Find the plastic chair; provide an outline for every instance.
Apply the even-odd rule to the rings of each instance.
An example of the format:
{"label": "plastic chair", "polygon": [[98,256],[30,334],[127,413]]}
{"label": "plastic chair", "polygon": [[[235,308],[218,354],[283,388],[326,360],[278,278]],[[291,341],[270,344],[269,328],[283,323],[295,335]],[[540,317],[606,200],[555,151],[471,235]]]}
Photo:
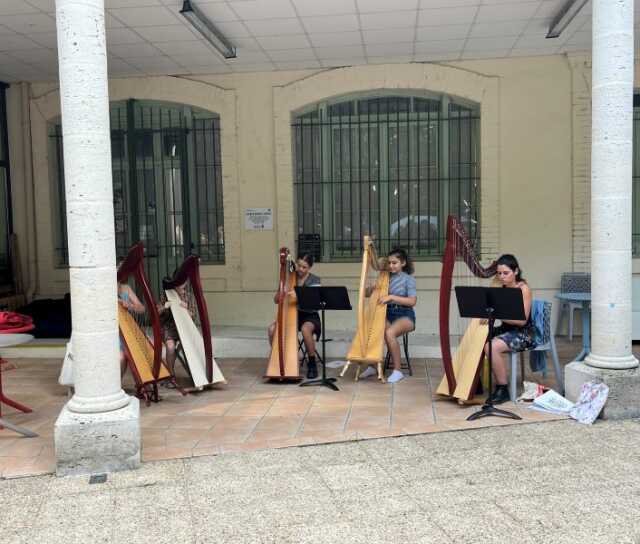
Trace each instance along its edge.
{"label": "plastic chair", "polygon": [[[401,362],[401,369],[405,369],[409,371],[409,375],[412,376],[413,375],[412,371],[411,362],[408,350],[409,342],[409,333],[404,333],[402,336],[402,345],[405,357],[404,362]],[[391,358],[391,354],[387,351],[385,359],[384,369],[386,370],[390,368],[392,363]]]}
{"label": "plastic chair", "polygon": [[[560,293],[591,293],[591,280],[590,273],[585,273],[573,272],[571,273],[562,273],[561,280]],[[560,304],[558,319],[556,329],[556,335],[559,335],[564,313],[568,312],[568,335],[569,341],[573,341],[574,312],[582,310],[582,303],[563,301]]]}
{"label": "plastic chair", "polygon": [[[524,351],[544,351],[551,352],[551,356],[554,367],[556,381],[560,389],[560,393],[564,395],[564,382],[556,348],[554,336],[551,331],[551,323],[552,303],[548,301],[544,301],[544,312],[543,323],[544,329],[543,334],[542,343],[531,350]],[[511,352],[510,398],[514,403],[517,397],[518,381],[518,361],[520,361],[521,371],[521,378],[524,379],[524,361],[522,357],[522,352]]]}

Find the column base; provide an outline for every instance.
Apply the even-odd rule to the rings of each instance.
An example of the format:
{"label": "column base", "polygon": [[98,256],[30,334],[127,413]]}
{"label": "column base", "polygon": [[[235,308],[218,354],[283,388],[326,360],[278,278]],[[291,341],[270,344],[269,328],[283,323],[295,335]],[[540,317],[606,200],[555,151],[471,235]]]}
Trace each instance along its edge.
{"label": "column base", "polygon": [[592,367],[581,362],[575,361],[565,366],[565,397],[575,403],[579,398],[581,386],[588,381],[593,381],[599,383],[605,383],[609,388],[608,398],[600,417],[604,419],[624,419],[640,417],[640,367],[623,370],[612,370]]}
{"label": "column base", "polygon": [[118,410],[99,413],[79,413],[70,411],[65,404],[55,424],[54,431],[56,462],[56,475],[61,476],[111,472],[138,468],[140,464],[141,450],[141,437],[139,413],[139,400],[132,397],[127,406]]}

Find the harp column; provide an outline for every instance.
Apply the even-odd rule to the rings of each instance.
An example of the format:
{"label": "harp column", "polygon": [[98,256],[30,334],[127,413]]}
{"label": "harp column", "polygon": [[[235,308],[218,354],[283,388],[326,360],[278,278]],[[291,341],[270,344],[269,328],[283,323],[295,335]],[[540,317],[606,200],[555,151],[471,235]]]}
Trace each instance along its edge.
{"label": "harp column", "polygon": [[579,394],[579,387],[586,381],[606,382],[610,389],[609,400],[605,408],[605,417],[630,417],[640,415],[640,375],[637,361],[632,352],[631,333],[632,222],[632,170],[633,96],[634,73],[633,0],[593,0],[591,191],[591,263],[592,285],[592,337],[591,352],[582,364],[574,362],[566,368],[567,396],[575,400]]}
{"label": "harp column", "polygon": [[139,401],[126,395],[121,387],[119,364],[119,343],[117,323],[117,291],[111,162],[109,110],[104,0],[56,0],[56,16],[64,154],[70,285],[73,325],[73,371],[75,394],[59,414],[54,430],[57,471],[58,475],[106,472],[138,467],[140,460]]}

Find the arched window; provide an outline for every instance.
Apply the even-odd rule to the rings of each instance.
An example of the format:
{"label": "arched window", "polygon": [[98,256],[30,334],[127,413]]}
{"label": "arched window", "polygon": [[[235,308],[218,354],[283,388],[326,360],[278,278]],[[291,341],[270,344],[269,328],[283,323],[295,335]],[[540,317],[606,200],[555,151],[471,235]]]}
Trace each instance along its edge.
{"label": "arched window", "polygon": [[447,215],[454,214],[461,218],[473,238],[479,235],[480,181],[480,118],[478,106],[446,96],[425,94],[381,93],[316,104],[296,115],[292,124],[294,147],[294,184],[298,250],[313,253],[323,262],[353,261],[360,258],[363,234],[374,235],[381,253],[395,246],[405,247],[416,259],[426,260],[440,256],[443,249]]}
{"label": "arched window", "polygon": [[[151,283],[156,287],[164,275],[171,274],[188,254],[197,253],[205,263],[224,264],[224,234],[220,134],[220,120],[217,114],[190,106],[150,101],[129,100],[110,104],[114,208],[117,256],[124,257],[130,245],[141,239],[145,245]],[[67,265],[66,222],[62,152],[62,129],[59,121],[50,125],[50,153],[54,185],[56,228],[56,247],[59,265]]]}

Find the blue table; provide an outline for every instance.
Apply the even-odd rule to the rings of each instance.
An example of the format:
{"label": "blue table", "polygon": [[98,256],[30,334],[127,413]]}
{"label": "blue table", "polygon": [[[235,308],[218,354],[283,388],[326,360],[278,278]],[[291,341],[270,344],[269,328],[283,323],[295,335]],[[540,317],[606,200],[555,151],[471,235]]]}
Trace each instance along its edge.
{"label": "blue table", "polygon": [[556,295],[557,299],[567,302],[581,303],[582,307],[582,318],[583,332],[582,336],[583,340],[583,348],[575,360],[580,361],[584,360],[586,356],[590,353],[590,311],[591,293],[560,293]]}

